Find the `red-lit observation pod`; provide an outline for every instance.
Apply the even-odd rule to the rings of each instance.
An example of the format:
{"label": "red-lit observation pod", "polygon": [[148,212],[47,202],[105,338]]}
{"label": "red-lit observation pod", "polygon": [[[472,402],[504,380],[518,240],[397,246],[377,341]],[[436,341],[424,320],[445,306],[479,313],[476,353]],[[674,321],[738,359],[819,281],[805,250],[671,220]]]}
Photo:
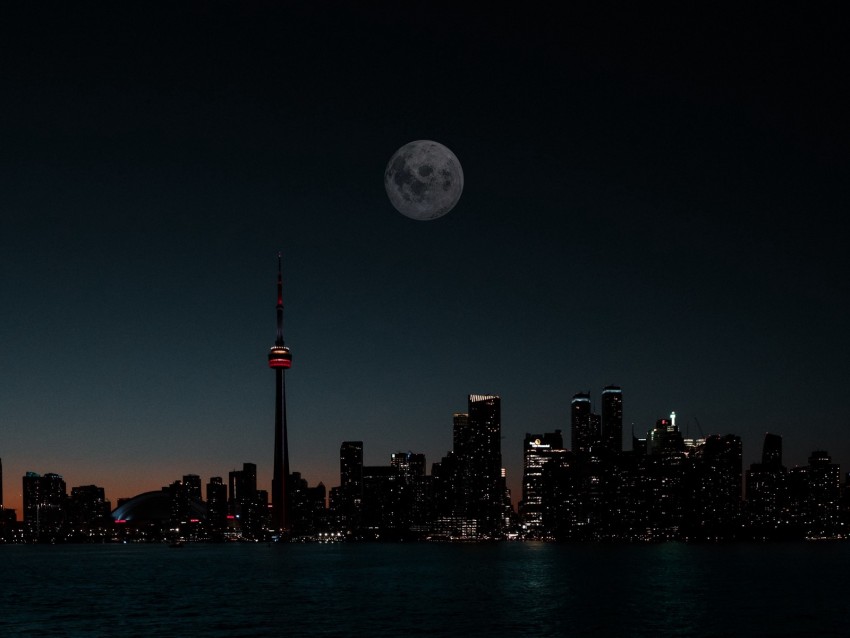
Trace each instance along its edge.
{"label": "red-lit observation pod", "polygon": [[270,350],[268,356],[269,368],[283,368],[287,369],[291,367],[292,356],[288,347],[275,345]]}

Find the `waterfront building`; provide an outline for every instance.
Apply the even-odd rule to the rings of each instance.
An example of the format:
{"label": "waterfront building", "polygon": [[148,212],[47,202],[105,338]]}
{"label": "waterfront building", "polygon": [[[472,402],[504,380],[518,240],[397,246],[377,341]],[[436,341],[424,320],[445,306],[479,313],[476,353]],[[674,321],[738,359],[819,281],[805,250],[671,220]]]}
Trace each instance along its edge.
{"label": "waterfront building", "polygon": [[47,473],[43,476],[34,472],[27,472],[23,479],[23,519],[27,538],[34,540],[57,540],[65,518],[65,512],[67,497],[66,485],[62,476],[54,473]]}
{"label": "waterfront building", "polygon": [[227,498],[227,485],[225,485],[221,477],[211,477],[206,486],[206,504],[207,514],[206,518],[208,527],[213,538],[222,538],[227,526],[228,505]]}
{"label": "waterfront building", "polygon": [[788,515],[787,507],[788,473],[786,467],[782,465],[782,438],[778,435],[767,433],[764,440],[761,462],[751,464],[746,473],[746,487],[745,518],[751,536],[758,538],[781,538],[788,532],[791,521]]}
{"label": "waterfront building", "polygon": [[544,492],[545,494],[543,467],[548,462],[564,456],[567,452],[563,444],[563,438],[560,429],[552,433],[536,434],[526,433],[523,446],[524,468],[523,474],[522,495],[519,511],[521,524],[523,532],[526,537],[536,537],[545,536],[544,523]]}
{"label": "waterfront building", "polygon": [[501,451],[501,422],[500,397],[495,395],[484,395],[470,394],[468,398],[468,408],[467,435],[461,448],[455,450],[461,469],[463,508],[467,517],[477,521],[480,534],[485,537],[498,537],[503,531],[503,503],[505,491],[505,482],[502,474]]}
{"label": "waterfront building", "polygon": [[694,448],[689,454],[684,486],[685,510],[683,533],[691,538],[716,540],[735,538],[739,535],[742,485],[742,445],[740,437],[730,434],[725,436],[713,435],[706,437],[705,443]]}
{"label": "waterfront building", "polygon": [[268,524],[268,491],[257,489],[257,474],[256,465],[252,463],[243,463],[243,469],[229,472],[229,512],[234,518],[237,523],[243,537],[251,539],[262,539],[265,535],[265,530]]}
{"label": "waterfront building", "polygon": [[189,498],[194,500],[203,501],[201,485],[202,485],[201,479],[198,475],[192,474],[183,475],[182,479],[183,487],[187,490]]}
{"label": "waterfront building", "polygon": [[111,503],[105,497],[105,488],[93,485],[72,487],[68,505],[67,518],[74,528],[104,528],[110,520]]}

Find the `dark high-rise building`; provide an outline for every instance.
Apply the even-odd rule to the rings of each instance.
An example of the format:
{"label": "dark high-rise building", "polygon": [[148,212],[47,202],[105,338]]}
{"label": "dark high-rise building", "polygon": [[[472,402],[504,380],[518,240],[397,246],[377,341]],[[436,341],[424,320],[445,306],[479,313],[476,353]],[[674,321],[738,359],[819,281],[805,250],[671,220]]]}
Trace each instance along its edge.
{"label": "dark high-rise building", "polygon": [[266,504],[268,500],[266,491],[257,489],[257,474],[256,465],[252,463],[243,463],[243,470],[229,472],[229,504],[230,514],[237,519],[243,536],[254,539],[262,537],[267,517]]}
{"label": "dark high-rise building", "polygon": [[468,396],[468,418],[465,430],[460,438],[461,450],[455,450],[461,470],[462,491],[464,500],[463,508],[467,517],[476,521],[480,535],[487,537],[495,537],[502,533],[502,509],[505,491],[501,462],[501,424],[500,397],[493,395],[479,395],[473,394]]}
{"label": "dark high-rise building", "polygon": [[780,538],[788,531],[790,521],[786,511],[788,483],[787,469],[782,464],[782,437],[769,433],[764,436],[762,463],[752,463],[746,474],[746,520],[753,536],[759,538]]}
{"label": "dark high-rise building", "polygon": [[227,525],[227,516],[228,512],[227,501],[227,487],[223,482],[222,477],[211,477],[209,482],[206,487],[207,521],[211,532],[215,535],[219,535],[223,533]]}
{"label": "dark high-rise building", "polygon": [[401,477],[408,483],[414,482],[417,478],[425,475],[426,460],[424,454],[409,452],[398,452],[392,453],[391,458],[390,465],[397,468]]}
{"label": "dark high-rise building", "polygon": [[287,483],[290,474],[288,444],[285,388],[285,371],[291,367],[292,357],[290,350],[284,343],[283,328],[284,307],[282,297],[282,257],[278,253],[277,304],[277,332],[275,344],[270,350],[268,356],[269,367],[275,370],[276,389],[274,461],[272,487],[272,529],[284,535],[288,534],[291,528],[289,519],[290,513],[289,493],[287,487]]}
{"label": "dark high-rise building", "polygon": [[455,413],[453,416],[453,450],[456,455],[464,455],[469,453],[472,443],[472,431],[469,424],[469,413]]}
{"label": "dark high-rise building", "polygon": [[243,469],[229,472],[229,493],[230,513],[238,515],[246,504],[255,498],[257,490],[256,475],[256,464],[250,463],[243,463]]}
{"label": "dark high-rise building", "polygon": [[2,459],[0,459],[0,510],[4,509],[3,492],[3,480],[2,463]]}
{"label": "dark high-rise building", "polygon": [[92,485],[72,487],[68,508],[68,520],[77,526],[95,527],[104,525],[110,519],[111,503],[105,499],[105,488]]}
{"label": "dark high-rise building", "polygon": [[325,499],[326,495],[325,486],[321,483],[315,487],[310,487],[306,479],[302,478],[300,472],[293,472],[290,478],[292,527],[294,536],[314,536],[325,529],[326,521]]}
{"label": "dark high-rise building", "polygon": [[742,473],[742,445],[740,437],[730,434],[725,436],[713,435],[706,437],[705,442],[691,450],[684,483],[685,533],[694,539],[733,539],[739,532],[739,522],[741,503]]}
{"label": "dark high-rise building", "polygon": [[382,539],[394,539],[403,537],[410,528],[409,508],[406,497],[409,491],[396,466],[364,466],[363,471],[363,493],[361,531],[367,538]]}
{"label": "dark high-rise building", "polygon": [[778,435],[767,433],[764,440],[762,458],[762,464],[771,467],[778,467],[782,465],[782,437]]}
{"label": "dark high-rise building", "polygon": [[623,408],[622,389],[616,386],[607,386],[602,390],[601,419],[601,435],[602,443],[609,451],[622,452]]}
{"label": "dark high-rise building", "polygon": [[190,474],[183,476],[182,483],[190,499],[197,501],[202,501],[201,480],[198,475]]}
{"label": "dark high-rise building", "polygon": [[571,403],[571,444],[573,453],[586,454],[590,452],[591,447],[599,441],[599,434],[597,424],[591,409],[590,393],[578,393],[573,396]]}
{"label": "dark high-rise building", "polygon": [[817,450],[812,452],[809,458],[808,472],[808,491],[807,508],[808,528],[807,532],[809,536],[834,536],[840,528],[839,514],[840,502],[840,469],[838,463],[833,463],[830,455],[825,450]]}
{"label": "dark high-rise building", "polygon": [[340,485],[343,487],[354,486],[356,490],[362,490],[363,462],[363,441],[343,441],[340,447]]}
{"label": "dark high-rise building", "polygon": [[402,482],[400,505],[402,509],[400,516],[404,521],[405,527],[419,533],[427,531],[427,525],[431,517],[431,480],[426,475],[426,459],[424,454],[409,452],[396,452],[391,455],[390,465],[396,469]]}
{"label": "dark high-rise building", "polygon": [[340,528],[349,533],[355,532],[360,527],[363,501],[363,441],[343,441],[340,447],[340,485],[335,494],[333,508]]}
{"label": "dark high-rise building", "polygon": [[64,521],[67,497],[66,486],[62,476],[54,473],[48,473],[43,476],[34,472],[27,472],[23,479],[23,517],[27,533],[32,538],[56,537]]}
{"label": "dark high-rise building", "polygon": [[520,505],[520,514],[523,531],[527,537],[536,537],[544,534],[544,495],[546,491],[544,483],[544,467],[547,462],[563,458],[567,453],[563,445],[563,438],[559,429],[553,433],[537,434],[526,434],[523,447],[524,451],[524,464],[522,501]]}

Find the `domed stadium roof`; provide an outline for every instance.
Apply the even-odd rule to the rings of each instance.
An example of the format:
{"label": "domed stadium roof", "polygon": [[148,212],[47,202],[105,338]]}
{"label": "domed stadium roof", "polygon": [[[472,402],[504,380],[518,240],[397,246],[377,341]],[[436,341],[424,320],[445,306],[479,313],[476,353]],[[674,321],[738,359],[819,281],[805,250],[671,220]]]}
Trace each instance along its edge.
{"label": "domed stadium roof", "polygon": [[[125,521],[129,523],[164,522],[170,520],[172,500],[171,495],[167,490],[160,490],[142,493],[128,500],[114,510],[111,515],[114,521]],[[206,518],[206,505],[200,501],[192,500],[189,504],[189,513],[192,517],[200,519]]]}

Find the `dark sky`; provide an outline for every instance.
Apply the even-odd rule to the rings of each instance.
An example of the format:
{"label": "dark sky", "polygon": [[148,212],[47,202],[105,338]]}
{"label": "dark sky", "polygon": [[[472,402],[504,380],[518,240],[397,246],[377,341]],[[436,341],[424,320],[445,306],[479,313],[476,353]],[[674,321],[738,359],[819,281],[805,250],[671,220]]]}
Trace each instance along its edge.
{"label": "dark sky", "polygon": [[[452,412],[464,411],[469,392],[502,396],[503,458],[517,498],[523,433],[568,429],[571,395],[615,383],[623,387],[625,422],[641,434],[674,409],[682,429],[743,436],[745,464],[756,459],[766,430],[784,436],[786,465],[803,463],[811,450],[827,448],[846,470],[850,462],[848,345],[848,154],[846,34],[837,16],[811,12],[725,13],[715,7],[649,14],[638,8],[596,13],[493,4],[477,10],[439,3],[302,3],[198,2],[151,6],[147,3],[0,9],[0,443],[7,506],[19,507],[20,477],[25,471],[58,472],[72,485],[102,484],[113,501],[195,473],[206,479],[257,462],[261,487],[268,488],[272,459],[274,389],[264,357],[274,341],[276,253],[284,252],[287,343],[295,356],[287,382],[292,467],[312,483],[337,484],[339,442],[363,439],[367,464],[386,464],[393,450],[424,452],[430,464],[451,449]],[[394,211],[383,189],[383,171],[394,150],[414,139],[434,139],[448,146],[464,165],[465,191],[455,210],[437,221],[415,222]]]}

